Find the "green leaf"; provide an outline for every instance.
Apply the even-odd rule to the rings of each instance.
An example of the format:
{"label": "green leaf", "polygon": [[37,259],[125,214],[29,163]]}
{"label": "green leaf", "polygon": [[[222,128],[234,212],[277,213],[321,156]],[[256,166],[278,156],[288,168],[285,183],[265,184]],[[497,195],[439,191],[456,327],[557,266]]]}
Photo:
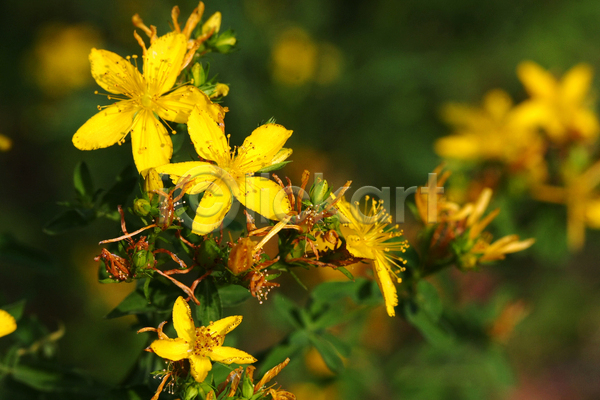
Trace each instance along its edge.
{"label": "green leaf", "polygon": [[88,225],[96,217],[94,212],[90,210],[71,209],[63,212],[50,221],[43,229],[44,232],[51,235],[59,234],[69,230],[82,227]]}
{"label": "green leaf", "polygon": [[428,282],[424,280],[420,280],[417,285],[417,301],[423,311],[427,313],[431,318],[434,322],[438,321],[442,313],[443,309],[443,305],[437,290],[433,285]]}
{"label": "green leaf", "polygon": [[404,314],[408,322],[419,330],[428,342],[437,347],[450,347],[453,343],[453,339],[451,335],[435,321],[433,319],[424,309],[409,301],[405,301],[404,304]]}
{"label": "green leaf", "polygon": [[138,314],[148,312],[152,312],[157,309],[151,304],[148,301],[143,294],[136,290],[128,295],[119,305],[108,314],[105,318],[109,319],[116,318],[127,315]]}
{"label": "green leaf", "polygon": [[261,361],[258,371],[261,375],[265,373],[270,369],[282,362],[287,358],[294,360],[305,347],[309,345],[309,341],[305,331],[295,331],[280,344],[271,349],[267,355],[259,358]]}
{"label": "green leaf", "polygon": [[354,277],[351,272],[350,272],[345,268],[340,266],[335,269],[341,272],[350,280],[354,280]]}
{"label": "green leaf", "polygon": [[274,171],[282,168],[287,164],[293,161],[284,161],[279,163],[278,163],[267,166],[255,172],[260,173],[262,173]]}
{"label": "green leaf", "polygon": [[304,325],[302,319],[300,315],[300,311],[294,303],[287,298],[283,296],[278,294],[273,300],[274,308],[285,321],[295,329],[302,329]]}
{"label": "green leaf", "polygon": [[250,291],[246,288],[242,286],[238,285],[228,285],[218,289],[222,307],[234,307],[240,305],[244,302],[251,297]]}
{"label": "green leaf", "polygon": [[87,166],[86,162],[81,162],[76,165],[74,172],[74,186],[77,193],[78,197],[82,203],[90,203],[94,195],[93,185],[91,175]]}
{"label": "green leaf", "polygon": [[108,211],[116,210],[117,206],[125,204],[130,194],[135,190],[138,180],[138,176],[137,172],[133,166],[131,164],[125,168],[117,175],[116,180],[112,187],[106,191],[102,198],[102,203],[105,204]]}
{"label": "green leaf", "polygon": [[220,295],[213,276],[208,276],[201,281],[198,286],[195,294],[201,304],[196,306],[196,317],[201,325],[206,326],[210,323],[218,320],[222,318],[222,308]]}
{"label": "green leaf", "polygon": [[52,273],[56,271],[56,265],[51,258],[39,250],[28,245],[21,243],[10,234],[8,233],[0,235],[0,261],[3,263],[9,263],[27,267],[34,269],[38,272],[48,273]]}
{"label": "green leaf", "polygon": [[332,372],[337,373],[341,372],[344,368],[343,361],[339,353],[333,344],[321,336],[313,334],[309,336],[309,340],[321,355],[324,361],[327,366]]}
{"label": "green leaf", "polygon": [[99,395],[105,389],[89,377],[77,372],[68,370],[61,370],[52,365],[44,366],[31,366],[20,364],[12,368],[11,373],[12,378],[19,382],[42,392],[57,393],[74,393],[92,395]]}
{"label": "green leaf", "polygon": [[4,311],[8,312],[17,322],[20,320],[23,315],[26,301],[24,299],[17,302],[7,305],[1,307]]}

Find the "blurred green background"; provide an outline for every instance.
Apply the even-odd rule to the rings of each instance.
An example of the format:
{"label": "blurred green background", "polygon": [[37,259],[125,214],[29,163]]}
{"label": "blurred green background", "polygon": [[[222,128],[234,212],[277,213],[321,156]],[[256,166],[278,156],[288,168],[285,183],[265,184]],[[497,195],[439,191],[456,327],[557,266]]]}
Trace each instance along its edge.
{"label": "blurred green background", "polygon": [[[280,173],[298,183],[303,169],[323,173],[336,187],[351,178],[355,185],[407,187],[423,183],[439,161],[432,149],[433,140],[450,132],[439,120],[439,107],[447,101],[477,103],[488,89],[503,87],[518,101],[526,96],[514,72],[519,61],[530,59],[559,74],[581,61],[600,66],[600,3],[594,0],[414,1],[282,0],[206,1],[207,15],[221,10],[224,29],[233,28],[238,36],[238,51],[228,55],[210,55],[211,70],[232,89],[223,104],[230,108],[225,125],[237,145],[261,122],[273,116],[294,134],[287,144],[294,149],[293,163]],[[81,152],[71,145],[72,134],[105,102],[93,93],[97,88],[90,74],[87,56],[91,47],[104,48],[122,55],[141,53],[132,35],[131,15],[138,12],[147,24],[157,25],[159,34],[168,32],[171,6],[179,5],[184,20],[197,3],[181,0],[85,0],[23,1],[5,0],[0,15],[0,133],[13,140],[11,150],[0,154],[0,249],[0,305],[27,298],[26,314],[34,314],[53,330],[64,322],[67,334],[61,339],[58,356],[63,363],[87,370],[104,382],[118,382],[133,363],[144,342],[129,329],[134,320],[106,320],[101,318],[132,289],[127,284],[103,286],[96,282],[98,241],[117,234],[114,221],[99,220],[87,228],[55,236],[44,235],[41,228],[62,209],[56,202],[73,199],[72,173],[77,162],[87,161],[97,187],[110,187],[116,174],[132,161],[129,144],[91,152]],[[569,256],[566,252],[563,208],[554,206],[540,227],[525,220],[511,223],[528,227],[522,234],[540,233],[535,249],[474,274],[456,274],[464,313],[479,314],[478,303],[490,308],[499,295],[523,300],[529,313],[505,344],[505,349],[482,355],[467,347],[448,352],[434,351],[401,321],[374,318],[369,322],[380,335],[355,357],[339,383],[317,372],[283,378],[297,385],[298,396],[353,398],[369,392],[369,398],[439,399],[470,398],[551,399],[600,398],[600,280],[597,275],[599,234],[591,232],[583,253]],[[244,331],[247,349],[264,349],[250,317]],[[10,250],[24,247],[27,259]],[[259,312],[263,309],[251,304],[245,312]],[[284,290],[299,291],[292,285]]]}

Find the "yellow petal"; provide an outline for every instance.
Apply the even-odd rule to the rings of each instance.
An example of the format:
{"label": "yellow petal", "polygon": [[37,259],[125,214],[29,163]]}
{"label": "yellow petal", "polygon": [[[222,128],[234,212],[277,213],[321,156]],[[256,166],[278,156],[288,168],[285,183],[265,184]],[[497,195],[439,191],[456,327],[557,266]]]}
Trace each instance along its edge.
{"label": "yellow petal", "polygon": [[283,149],[279,150],[273,158],[271,164],[276,164],[280,163],[284,161],[292,155],[293,150],[289,148],[281,148]]}
{"label": "yellow petal", "polygon": [[471,160],[475,160],[481,158],[483,154],[480,147],[480,139],[474,135],[451,135],[436,140],[434,144],[434,150],[440,157],[448,159]]}
{"label": "yellow petal", "polygon": [[89,57],[91,65],[91,71],[92,75],[98,84],[105,90],[111,93],[125,94],[131,97],[142,94],[145,88],[143,77],[135,67],[128,61],[115,53],[105,50],[98,50],[93,48],[90,53]]}
{"label": "yellow petal", "polygon": [[398,301],[397,292],[389,270],[390,267],[388,262],[383,255],[377,254],[373,264],[376,280],[385,301],[385,304],[388,315],[392,317],[395,316],[395,309],[394,307],[398,305]]}
{"label": "yellow petal", "polygon": [[268,165],[271,165],[272,159],[276,156],[293,132],[277,124],[265,124],[255,129],[250,136],[246,138],[243,144],[238,150],[238,155],[235,160],[235,164],[236,168],[244,172],[254,172]]}
{"label": "yellow petal", "polygon": [[132,127],[134,119],[134,115],[137,110],[131,101],[123,101],[112,105],[102,110],[92,117],[82,126],[78,130],[75,134],[72,139],[74,146],[81,150],[92,150],[111,146],[123,140]]}
{"label": "yellow petal", "polygon": [[157,114],[165,120],[180,123],[187,123],[192,110],[196,106],[201,109],[206,111],[213,120],[218,121],[225,116],[225,110],[219,105],[211,102],[208,96],[202,91],[191,85],[186,85],[177,89],[170,93],[160,97],[157,101],[158,109]]}
{"label": "yellow petal", "polygon": [[593,69],[589,64],[581,63],[570,69],[563,77],[561,83],[561,97],[562,101],[576,105],[580,104],[585,100],[590,88],[593,76]]}
{"label": "yellow petal", "polygon": [[474,203],[474,208],[467,220],[466,225],[470,227],[481,218],[487,207],[491,199],[493,192],[490,188],[484,188],[480,194],[475,204]]}
{"label": "yellow petal", "polygon": [[[190,179],[190,184],[186,189],[186,193],[191,194],[198,194],[204,191],[216,180],[226,180],[228,174],[222,169],[210,163],[197,161],[187,162],[168,164],[155,168],[161,174],[169,174],[170,178],[174,184],[178,184],[182,178]],[[234,186],[235,181],[230,178]]]}
{"label": "yellow petal", "polygon": [[346,245],[348,250],[352,256],[366,258],[371,259],[375,259],[375,254],[372,248],[366,245],[364,240],[360,240],[360,238],[358,235],[350,233],[350,234],[346,233],[344,228],[342,228],[342,232],[345,236],[347,241]]}
{"label": "yellow petal", "polygon": [[600,199],[591,199],[586,202],[586,221],[587,225],[594,229],[600,229]]}
{"label": "yellow petal", "polygon": [[17,327],[16,321],[13,316],[4,310],[0,309],[0,337],[5,336],[15,331]]}
{"label": "yellow petal", "polygon": [[222,130],[214,119],[203,109],[198,107],[193,110],[188,122],[188,128],[191,139],[199,156],[205,159],[217,162],[217,164],[224,166],[228,161],[230,157],[230,147]]}
{"label": "yellow petal", "polygon": [[181,338],[176,339],[162,339],[156,340],[151,344],[151,348],[159,357],[174,361],[178,361],[189,357],[190,344],[187,341]]}
{"label": "yellow petal", "polygon": [[588,140],[592,140],[596,138],[600,129],[598,120],[596,114],[592,111],[584,108],[580,108],[574,112],[572,118],[571,127],[581,139]]}
{"label": "yellow petal", "polygon": [[135,118],[132,131],[132,146],[134,161],[139,172],[149,168],[154,168],[169,163],[173,150],[172,142],[166,129],[163,125],[154,115],[150,110],[141,110]]}
{"label": "yellow petal", "polygon": [[208,353],[207,355],[212,361],[225,363],[226,364],[236,363],[237,364],[246,364],[253,363],[257,361],[254,357],[247,353],[243,351],[230,347],[219,346],[219,347],[214,348],[212,352]]}
{"label": "yellow petal", "polygon": [[190,308],[187,302],[180,296],[176,301],[173,308],[173,319],[174,327],[177,333],[178,337],[190,343],[195,342],[195,326],[192,317]]}
{"label": "yellow petal", "polygon": [[460,127],[473,127],[475,121],[479,120],[481,117],[480,111],[470,106],[458,103],[446,103],[441,110],[441,117],[446,123]]}
{"label": "yellow petal", "polygon": [[211,360],[206,357],[193,355],[190,357],[191,371],[192,375],[197,382],[203,382],[206,377],[208,373],[212,368]]}
{"label": "yellow petal", "polygon": [[149,92],[149,95],[162,94],[170,90],[173,86],[179,74],[183,59],[187,50],[187,42],[184,34],[171,32],[158,38],[150,47],[144,57],[144,64],[143,69]]}
{"label": "yellow petal", "polygon": [[498,89],[487,92],[483,101],[483,107],[492,118],[496,121],[501,121],[506,115],[512,107],[512,100],[508,94],[504,90]]}
{"label": "yellow petal", "polygon": [[230,186],[226,184],[224,180],[214,180],[207,188],[196,210],[196,214],[192,226],[192,231],[197,234],[203,235],[211,232],[220,226],[231,207],[233,198]]}
{"label": "yellow petal", "polygon": [[287,195],[282,187],[275,182],[263,177],[244,176],[238,182],[240,191],[236,198],[247,208],[271,220],[281,220],[291,212],[291,205]]}
{"label": "yellow petal", "polygon": [[243,317],[241,316],[230,316],[219,320],[212,323],[207,327],[210,333],[213,337],[216,335],[220,336],[224,336],[236,328],[242,321]]}
{"label": "yellow petal", "polygon": [[528,93],[533,97],[551,98],[557,95],[558,84],[553,75],[534,62],[528,61],[524,61],[517,66],[517,74]]}

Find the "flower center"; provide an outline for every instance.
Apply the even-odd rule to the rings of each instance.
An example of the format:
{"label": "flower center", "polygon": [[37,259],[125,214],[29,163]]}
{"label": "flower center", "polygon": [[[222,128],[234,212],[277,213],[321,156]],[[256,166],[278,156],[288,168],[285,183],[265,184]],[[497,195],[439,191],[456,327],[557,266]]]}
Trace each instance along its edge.
{"label": "flower center", "polygon": [[153,100],[151,96],[147,93],[144,93],[140,98],[140,102],[142,106],[143,107],[147,109],[153,109],[154,107]]}
{"label": "flower center", "polygon": [[210,332],[207,327],[201,327],[197,328],[195,333],[196,339],[194,345],[193,354],[199,356],[206,356],[206,354],[211,352],[214,347],[219,347],[222,343],[222,338],[218,335],[215,337],[211,336]]}

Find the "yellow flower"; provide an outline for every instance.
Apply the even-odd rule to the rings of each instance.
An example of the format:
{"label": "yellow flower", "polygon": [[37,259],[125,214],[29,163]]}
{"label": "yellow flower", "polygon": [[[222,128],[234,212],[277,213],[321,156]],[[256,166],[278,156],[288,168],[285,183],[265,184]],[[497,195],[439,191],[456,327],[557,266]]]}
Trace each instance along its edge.
{"label": "yellow flower", "polygon": [[253,176],[254,173],[265,167],[284,161],[291,153],[291,149],[282,148],[287,139],[291,136],[292,132],[277,124],[266,124],[256,128],[240,147],[232,151],[225,135],[219,125],[203,109],[195,108],[188,121],[188,129],[197,153],[204,159],[213,161],[216,165],[204,161],[176,163],[161,166],[155,169],[162,174],[169,174],[174,183],[187,176],[191,176],[191,188],[185,191],[190,194],[205,193],[197,209],[192,228],[193,232],[200,234],[206,234],[218,227],[231,207],[233,198],[237,198],[245,207],[275,221],[291,211],[291,204],[281,187],[276,183],[264,177]]}
{"label": "yellow flower", "polygon": [[13,316],[4,310],[0,309],[0,337],[5,336],[15,331],[17,327],[16,321]]}
{"label": "yellow flower", "polygon": [[300,28],[290,28],[282,33],[273,48],[272,55],[273,76],[276,81],[287,86],[300,86],[310,81],[314,76],[317,70],[318,60],[318,48],[307,32]]}
{"label": "yellow flower", "polygon": [[590,141],[596,138],[600,129],[598,120],[591,107],[589,92],[594,72],[589,64],[579,64],[570,69],[559,81],[550,73],[532,61],[524,61],[517,67],[517,74],[531,98],[523,103],[522,106],[528,108],[530,113],[536,118],[537,122],[546,132],[549,138],[559,144],[571,140]]}
{"label": "yellow flower", "polygon": [[408,247],[407,241],[399,241],[395,239],[403,234],[397,231],[397,226],[391,226],[391,216],[384,211],[382,203],[373,199],[369,208],[369,199],[367,195],[364,215],[359,208],[358,202],[352,205],[343,198],[335,204],[340,213],[343,225],[348,231],[344,233],[347,243],[347,250],[354,256],[373,260],[373,269],[376,280],[383,295],[388,315],[393,317],[395,313],[394,307],[398,305],[398,299],[394,281],[401,282],[397,272],[404,270],[405,259],[392,253],[399,252],[405,252]]}
{"label": "yellow flower", "polygon": [[230,316],[212,323],[205,327],[196,328],[194,324],[189,306],[182,297],[178,297],[173,308],[173,323],[178,336],[178,339],[170,339],[159,329],[159,339],[154,341],[150,347],[160,357],[173,361],[189,359],[191,367],[191,374],[197,382],[202,382],[212,368],[211,362],[246,364],[258,361],[249,354],[235,348],[222,346],[226,335],[238,326],[242,320],[242,316]]}
{"label": "yellow flower", "polygon": [[107,98],[121,100],[116,103],[102,108],[100,112],[88,120],[74,135],[73,143],[79,150],[92,150],[122,143],[127,133],[132,132],[132,144],[134,161],[139,171],[169,163],[173,149],[169,133],[160,120],[186,123],[193,106],[204,107],[213,119],[218,120],[223,119],[224,111],[220,106],[213,104],[203,92],[191,85],[184,85],[172,90],[181,68],[187,47],[186,36],[181,33],[171,32],[155,40],[148,50],[144,52],[143,74],[132,64],[118,55],[106,50],[91,49],[90,58],[92,74],[100,87],[118,96],[109,95]]}
{"label": "yellow flower", "polygon": [[569,248],[573,251],[578,251],[583,247],[585,240],[585,231],[586,225],[596,229],[600,229],[600,197],[597,188],[600,183],[600,160],[581,174],[565,173],[565,187],[546,185],[538,185],[532,188],[532,196],[537,200],[554,203],[566,204],[567,208],[567,237]]}
{"label": "yellow flower", "polygon": [[12,140],[9,138],[1,134],[0,135],[0,151],[5,151],[3,152],[9,151],[12,147]]}
{"label": "yellow flower", "polygon": [[452,159],[481,161],[488,160],[500,161],[514,168],[523,168],[528,169],[536,167],[543,162],[543,152],[544,148],[541,138],[536,132],[530,112],[521,106],[514,107],[512,100],[508,94],[502,90],[496,89],[486,93],[481,109],[461,104],[449,103],[443,108],[443,118],[446,122],[455,127],[455,133],[437,140],[435,144],[435,152],[443,158]]}
{"label": "yellow flower", "polygon": [[473,268],[479,263],[504,259],[506,254],[522,251],[530,247],[536,240],[532,238],[520,241],[518,235],[507,235],[491,243],[492,236],[487,232],[483,232],[490,222],[499,214],[500,210],[498,208],[482,218],[492,196],[492,190],[486,187],[481,193],[475,203],[469,203],[459,210],[447,217],[448,221],[456,222],[454,229],[458,230],[460,226],[465,229],[469,243],[473,243],[467,254],[462,257],[461,262],[462,266],[466,268]]}
{"label": "yellow flower", "polygon": [[101,41],[99,33],[93,27],[85,25],[76,25],[64,26],[52,24],[41,29],[33,53],[30,66],[31,72],[40,87],[47,95],[58,96],[67,94],[90,83],[89,72],[89,65],[86,58],[90,48],[99,45]]}

